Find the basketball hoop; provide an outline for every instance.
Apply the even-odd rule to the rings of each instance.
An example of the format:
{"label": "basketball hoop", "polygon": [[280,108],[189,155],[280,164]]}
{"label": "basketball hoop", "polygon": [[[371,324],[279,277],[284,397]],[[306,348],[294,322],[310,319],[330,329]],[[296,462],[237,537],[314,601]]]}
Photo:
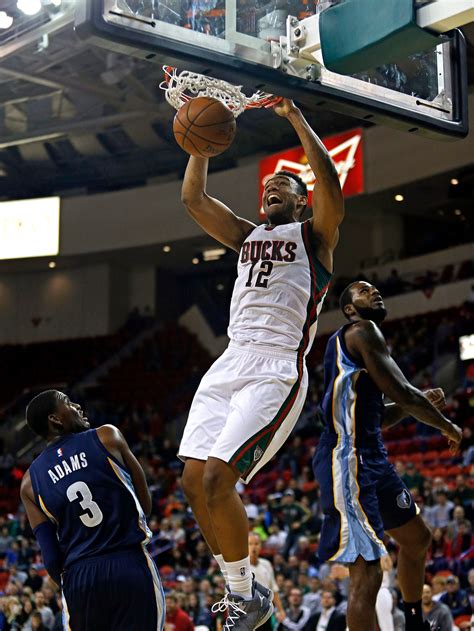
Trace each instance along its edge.
{"label": "basketball hoop", "polygon": [[198,97],[210,97],[220,100],[232,111],[236,119],[244,110],[258,108],[268,108],[272,107],[281,101],[283,98],[259,91],[248,97],[241,91],[241,86],[235,86],[223,80],[184,70],[180,72],[175,68],[170,66],[162,66],[166,77],[159,85],[165,92],[166,101],[177,110],[189,100]]}

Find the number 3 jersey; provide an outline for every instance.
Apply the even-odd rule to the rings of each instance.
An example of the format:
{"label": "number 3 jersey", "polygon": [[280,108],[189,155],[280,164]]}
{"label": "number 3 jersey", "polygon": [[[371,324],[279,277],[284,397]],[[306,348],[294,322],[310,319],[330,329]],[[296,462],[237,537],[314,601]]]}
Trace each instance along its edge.
{"label": "number 3 jersey", "polygon": [[317,259],[311,220],[302,223],[298,222],[276,226],[260,225],[251,232],[243,243],[239,256],[238,271],[231,302],[228,335],[232,341],[275,346],[304,355],[310,350],[316,331],[317,319],[332,276]]}
{"label": "number 3 jersey", "polygon": [[63,557],[64,568],[77,560],[106,554],[148,542],[151,535],[138,499],[128,470],[109,453],[100,440],[94,428],[80,433],[67,435],[47,447],[34,461],[29,469],[36,503],[50,520],[56,525],[58,538]]}

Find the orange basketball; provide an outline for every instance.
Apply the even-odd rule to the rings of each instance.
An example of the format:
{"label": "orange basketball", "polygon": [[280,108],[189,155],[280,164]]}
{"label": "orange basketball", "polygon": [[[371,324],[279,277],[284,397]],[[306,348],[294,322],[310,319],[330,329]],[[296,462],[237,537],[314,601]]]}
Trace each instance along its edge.
{"label": "orange basketball", "polygon": [[214,157],[226,150],[232,144],[236,130],[236,121],[231,111],[219,100],[208,97],[197,97],[185,103],[176,114],[173,123],[173,130],[176,141],[182,149],[191,155],[199,157]]}

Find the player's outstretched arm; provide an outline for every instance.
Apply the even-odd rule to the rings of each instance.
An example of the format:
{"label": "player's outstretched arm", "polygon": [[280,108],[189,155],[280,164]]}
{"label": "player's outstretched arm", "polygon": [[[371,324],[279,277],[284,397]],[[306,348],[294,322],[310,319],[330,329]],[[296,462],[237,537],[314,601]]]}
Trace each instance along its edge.
{"label": "player's outstretched arm", "polygon": [[188,163],[183,182],[181,199],[189,215],[211,236],[226,246],[239,252],[243,242],[249,233],[255,228],[255,224],[236,215],[223,203],[207,194],[206,190],[208,165],[208,159],[191,156]]}
{"label": "player's outstretched arm", "polygon": [[442,414],[421,391],[409,383],[389,353],[384,337],[376,325],[371,321],[363,320],[350,327],[346,334],[346,343],[349,351],[357,357],[361,357],[370,376],[380,390],[394,402],[403,408],[407,416],[410,415],[422,422],[438,429],[447,437],[452,451],[456,452],[462,437],[462,431]]}
{"label": "player's outstretched arm", "polygon": [[137,494],[140,504],[146,516],[150,515],[152,508],[152,502],[145,475],[141,465],[131,451],[126,440],[118,428],[112,425],[104,425],[97,429],[97,434],[100,440],[105,447],[116,459],[127,467],[130,472],[135,490]]}
{"label": "player's outstretched arm", "polygon": [[303,147],[311,168],[316,178],[312,199],[313,221],[313,231],[321,247],[320,257],[322,262],[328,269],[332,270],[332,254],[337,244],[339,236],[339,227],[344,217],[344,201],[336,168],[333,161],[324,145],[308,123],[301,112],[290,99],[282,99],[284,100],[273,107],[274,111],[280,116],[287,118],[295,130]]}

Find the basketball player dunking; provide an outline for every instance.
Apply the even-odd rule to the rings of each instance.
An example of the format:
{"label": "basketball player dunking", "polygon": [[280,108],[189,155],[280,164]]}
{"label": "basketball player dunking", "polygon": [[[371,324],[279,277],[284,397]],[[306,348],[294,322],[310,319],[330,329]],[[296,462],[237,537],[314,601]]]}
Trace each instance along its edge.
{"label": "basketball player dunking", "polygon": [[[452,453],[456,451],[462,436],[461,430],[438,411],[444,404],[443,390],[435,389],[422,393],[408,382],[390,355],[384,338],[377,325],[383,321],[387,312],[377,288],[364,281],[357,281],[348,286],[340,296],[340,306],[348,322],[329,339],[324,359],[325,391],[321,406],[325,425],[314,460],[314,470],[321,489],[321,501],[324,517],[318,553],[322,560],[349,564],[350,590],[347,617],[349,631],[372,631],[375,627],[375,605],[382,578],[380,559],[386,552],[382,539],[385,530],[399,545],[397,575],[404,602],[407,631],[419,631],[431,628],[423,623],[421,601],[425,570],[425,557],[432,537],[409,491],[390,463],[382,441],[381,428],[391,426],[410,415],[422,422],[438,429],[447,437]],[[383,394],[395,403],[384,405]]]}
{"label": "basketball player dunking", "polygon": [[249,630],[262,625],[272,614],[271,595],[258,583],[253,583],[248,550],[248,519],[234,485],[240,477],[246,483],[272,458],[288,437],[298,419],[306,396],[307,378],[305,359],[315,335],[317,320],[331,275],[334,249],[338,241],[338,228],[344,216],[343,198],[336,169],[326,149],[292,101],[286,99],[274,107],[275,113],[289,121],[298,135],[317,181],[313,195],[313,218],[301,224],[300,219],[307,205],[307,190],[300,178],[289,172],[278,172],[265,183],[262,202],[269,224],[258,226],[237,216],[221,202],[206,193],[208,159],[191,157],[184,177],[182,199],[189,213],[205,231],[225,245],[239,252],[238,271],[230,309],[229,346],[204,377],[194,398],[178,455],[184,460],[183,487],[202,533],[224,574],[230,591],[221,607],[227,607],[226,631]]}
{"label": "basketball player dunking", "polygon": [[26,414],[27,422],[31,429],[47,441],[47,447],[33,462],[22,480],[21,495],[30,524],[39,543],[46,569],[54,581],[63,588],[63,629],[70,631],[162,631],[165,617],[164,595],[155,565],[144,547],[151,535],[144,516],[151,511],[151,500],[144,473],[119,430],[111,425],[89,430],[89,423],[78,404],[72,403],[66,395],[53,389],[38,394],[28,405]]}

